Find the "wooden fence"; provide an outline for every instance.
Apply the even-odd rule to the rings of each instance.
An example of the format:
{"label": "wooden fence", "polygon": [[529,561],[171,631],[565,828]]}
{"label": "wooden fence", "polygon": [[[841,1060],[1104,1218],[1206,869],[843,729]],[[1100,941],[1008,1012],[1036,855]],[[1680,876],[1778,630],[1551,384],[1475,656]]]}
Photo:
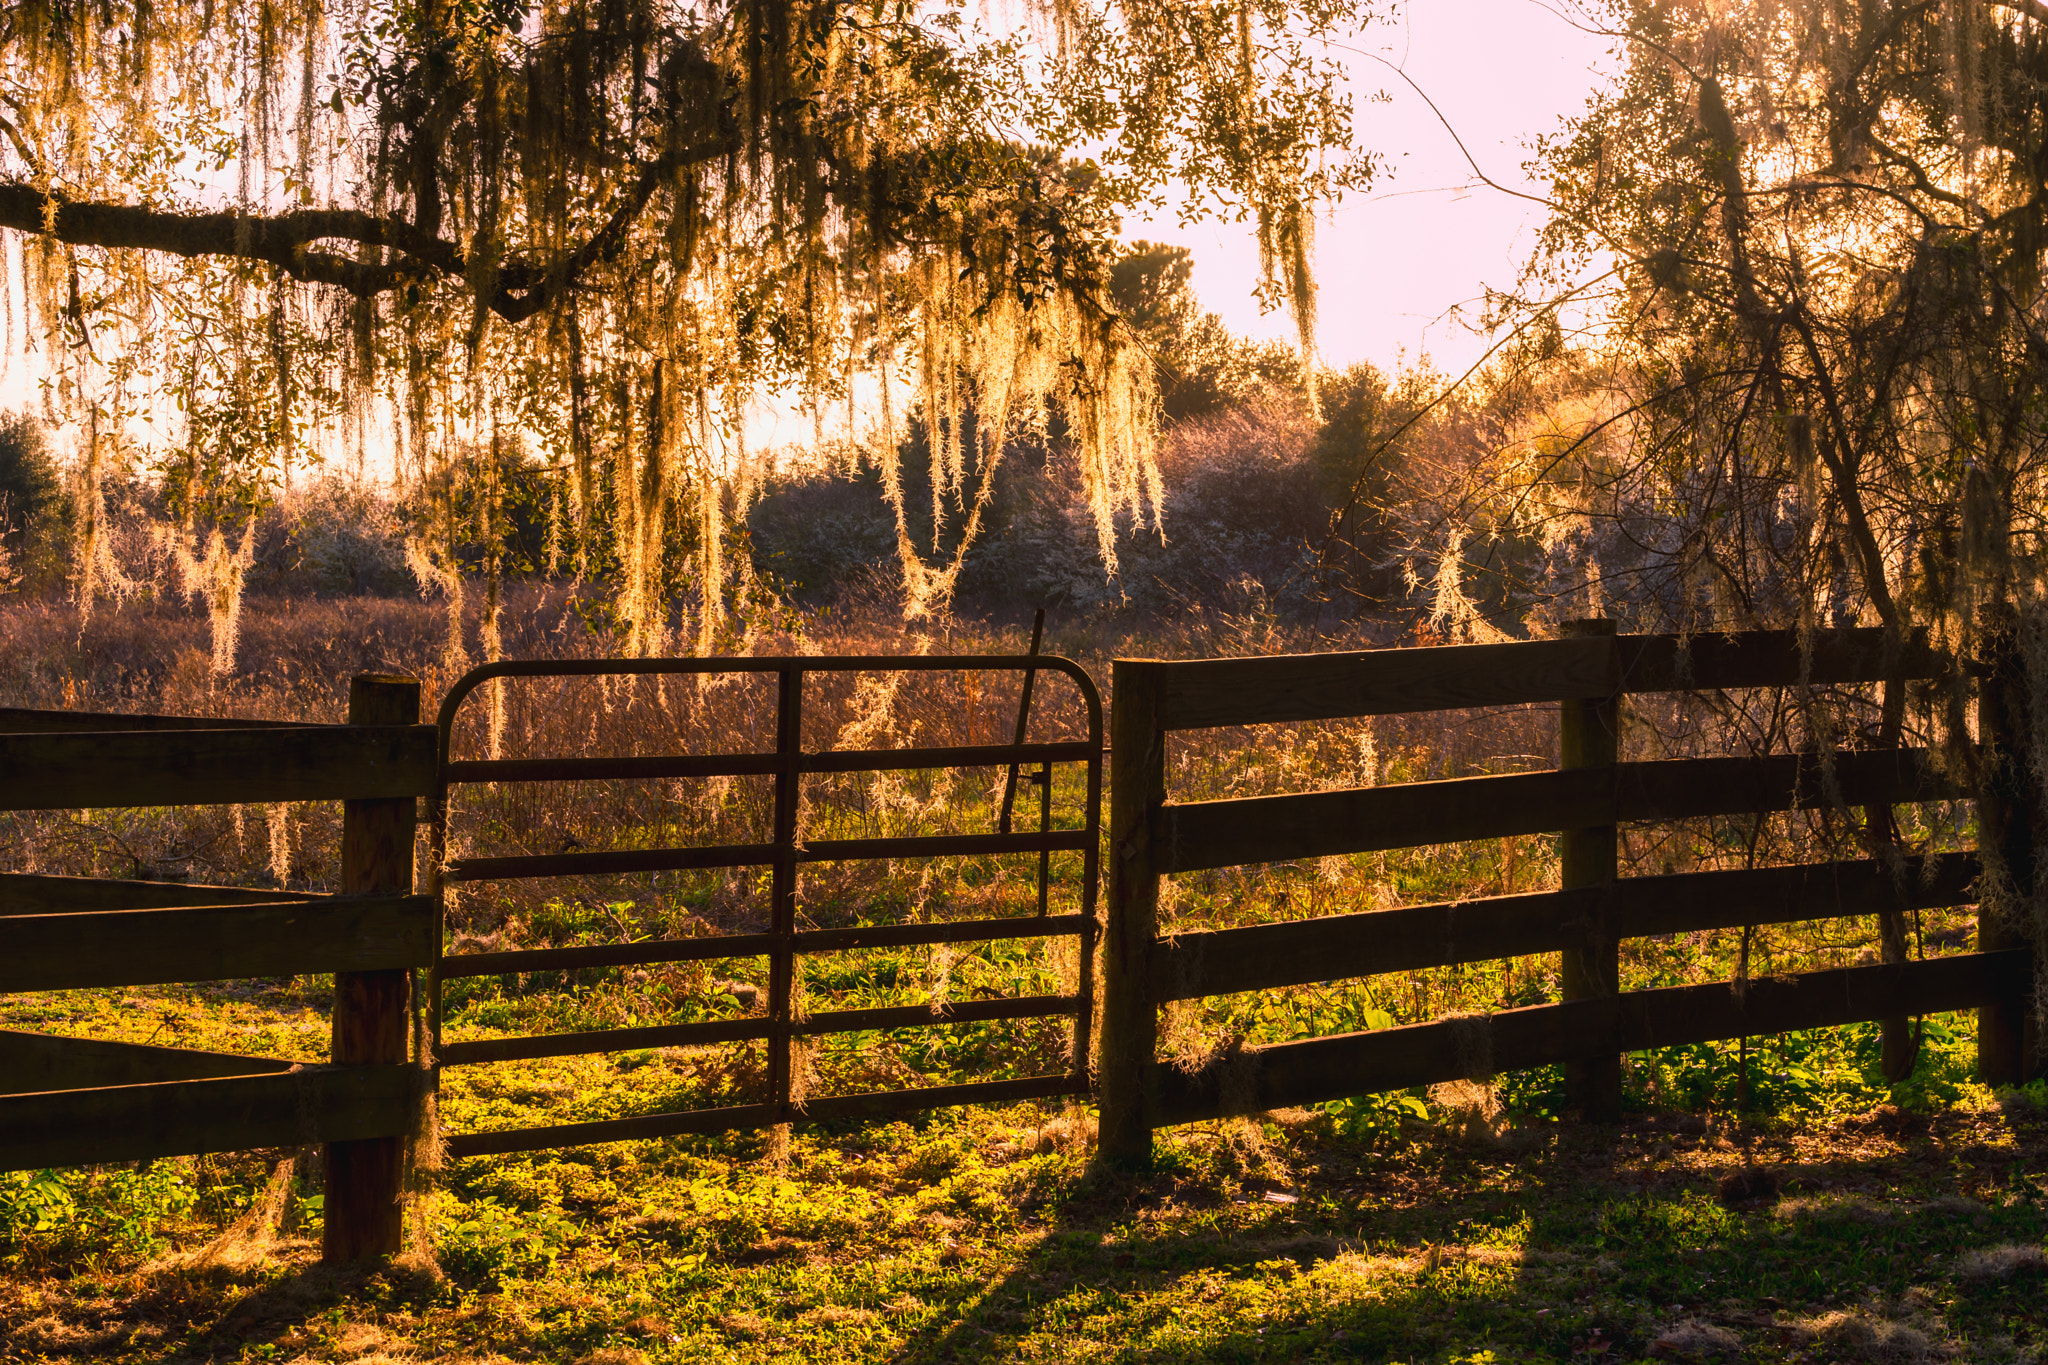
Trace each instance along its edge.
{"label": "wooden fence", "polygon": [[[339,1261],[398,1249],[402,1146],[427,1067],[717,1041],[762,1040],[770,1049],[770,1091],[756,1104],[449,1138],[458,1156],[1088,1091],[1103,709],[1089,676],[1067,659],[1021,656],[669,660],[497,664],[471,674],[445,699],[438,726],[421,725],[416,681],[357,677],[344,727],[0,709],[0,811],[343,800],[343,889],[338,897],[95,878],[0,874],[0,991],[54,990],[335,972],[332,1059],[328,1065],[0,1031],[0,1170],[322,1142],[327,1147],[326,1255]],[[1154,1127],[1558,1062],[1588,1113],[1613,1110],[1622,1051],[1961,1008],[1980,1009],[1980,1068],[1994,1082],[2031,1074],[2031,947],[1986,918],[1975,954],[1709,985],[1620,992],[1619,938],[1971,903],[1981,869],[1976,854],[1945,853],[1899,877],[1872,861],[1617,879],[1616,825],[1731,813],[1865,807],[1970,796],[2017,883],[2032,875],[2031,826],[2008,731],[2019,685],[1994,658],[1978,690],[1988,778],[1970,792],[1932,755],[1912,748],[1620,763],[1617,706],[1626,693],[1828,685],[1946,677],[1950,662],[1921,644],[1889,649],[1880,633],[1619,637],[1604,623],[1580,623],[1578,639],[1300,657],[1116,662],[1110,809],[1111,884],[1098,1081],[1105,1157],[1142,1161]],[[1169,801],[1165,743],[1174,731],[1530,703],[1561,704],[1561,767],[1553,771],[1227,801]],[[454,759],[449,740],[462,702],[491,680],[540,675],[760,672],[777,677],[776,748],[758,753],[640,758]],[[1549,832],[1561,835],[1561,890],[1160,937],[1156,917],[1159,877],[1221,866]],[[1158,1008],[1174,1000],[1551,951],[1563,954],[1561,1003],[1258,1048],[1192,1075],[1156,1059]],[[449,788],[471,782],[641,780],[752,774],[775,779],[773,837],[759,844],[443,860]],[[450,882],[716,867],[769,868],[773,896],[768,933],[444,956],[439,892]],[[1022,670],[1058,672],[1072,679],[1088,710],[1086,739],[1006,745],[813,753],[801,746],[805,677],[830,671]],[[742,956],[770,960],[764,1016],[530,1038],[439,1042],[438,984],[457,977]],[[1074,1068],[1057,1075],[795,1101],[791,1040],[831,1032],[1040,1016],[1072,1018]],[[790,988],[798,956],[847,949],[1071,934],[1079,941],[1081,976],[1075,995],[796,1014]],[[795,917],[795,871],[806,862],[1032,852],[1040,854],[1039,916],[801,931]],[[1040,828],[988,833],[803,842],[796,824],[805,773],[1023,765],[1039,767]],[[1083,854],[1080,913],[1049,916],[1043,892],[1052,851]],[[1083,826],[1052,828],[1052,764],[1086,765]],[[435,814],[430,895],[412,895],[415,803],[427,797]],[[434,1057],[410,1053],[413,972],[425,968]]]}
{"label": "wooden fence", "polygon": [[[1987,922],[1976,953],[1728,983],[1620,992],[1618,939],[1972,903],[1979,871],[1976,854],[1944,854],[1897,877],[1874,861],[1617,878],[1617,824],[1726,814],[1890,805],[1971,796],[1931,753],[1911,749],[1617,762],[1619,699],[1633,693],[1907,681],[1946,676],[1950,662],[1920,642],[1888,650],[1882,631],[1846,629],[1801,642],[1790,633],[1617,637],[1609,622],[1580,622],[1571,638],[1526,643],[1182,662],[1116,661],[1113,683],[1110,892],[1099,1081],[1103,1156],[1128,1164],[1149,1158],[1153,1128],[1563,1062],[1573,1100],[1594,1116],[1618,1106],[1621,1052],[1954,1009],[1981,1008],[1980,1061],[1989,1080],[2018,1079],[2032,952]],[[1558,770],[1234,800],[1174,802],[1166,792],[1167,736],[1177,731],[1536,703],[1561,704],[1561,761]],[[1156,919],[1160,877],[1205,869],[1539,833],[1561,835],[1561,890],[1162,936]],[[1246,1049],[1192,1074],[1156,1057],[1159,1008],[1170,1001],[1546,952],[1562,954],[1560,1003]],[[1980,713],[1988,733],[2000,726],[1992,687]]]}
{"label": "wooden fence", "polygon": [[[873,1118],[943,1106],[1087,1094],[1096,932],[1103,718],[1099,694],[1085,671],[1067,659],[1035,654],[1009,656],[859,656],[502,662],[472,671],[451,690],[440,710],[443,788],[434,819],[437,890],[449,883],[743,867],[771,870],[768,932],[442,956],[433,970],[436,1066],[757,1040],[768,1045],[767,1093],[755,1103],[532,1128],[450,1134],[446,1148],[455,1156],[507,1153],[557,1146],[769,1126],[799,1119]],[[453,759],[450,745],[461,706],[478,688],[499,679],[763,673],[777,678],[773,752],[694,756]],[[752,844],[445,859],[448,787],[463,783],[646,780],[749,775],[775,778],[771,840]],[[768,962],[766,1011],[745,1018],[446,1043],[439,1041],[439,985],[450,978],[759,956]],[[1061,1073],[906,1090],[793,1099],[792,1040],[851,1032],[1042,1017],[1071,1019],[1073,1066]],[[1076,993],[796,1014],[791,1005],[796,960],[806,955],[857,949],[1065,936],[1077,939],[1079,978]],[[801,745],[806,678],[821,673],[1021,672],[1021,708],[1013,744],[810,752]],[[1036,916],[805,930],[797,928],[797,871],[807,863],[1037,852],[1039,912]],[[1006,804],[1001,829],[985,833],[826,840],[799,837],[800,785],[805,774],[1009,767],[1037,767],[1039,829],[1012,833]],[[1054,672],[1071,679],[1086,709],[1085,739],[1024,743],[1035,675]],[[1054,764],[1082,764],[1086,785],[1082,824],[1055,830],[1051,793]],[[1083,861],[1078,913],[1047,914],[1050,854],[1079,851]]]}
{"label": "wooden fence", "polygon": [[292,725],[177,717],[0,709],[0,810],[97,809],[332,800],[344,802],[342,893],[334,897],[150,881],[0,874],[0,992],[115,987],[334,972],[331,1064],[302,1067],[273,1059],[0,1030],[0,1169],[21,1169],[266,1147],[326,1146],[325,1253],[334,1261],[397,1250],[402,1141],[419,1096],[422,1073],[408,1062],[410,974],[435,960],[433,900],[412,893],[415,802],[437,791],[436,729],[419,723],[419,683],[408,679],[364,675],[353,680],[347,726]]}

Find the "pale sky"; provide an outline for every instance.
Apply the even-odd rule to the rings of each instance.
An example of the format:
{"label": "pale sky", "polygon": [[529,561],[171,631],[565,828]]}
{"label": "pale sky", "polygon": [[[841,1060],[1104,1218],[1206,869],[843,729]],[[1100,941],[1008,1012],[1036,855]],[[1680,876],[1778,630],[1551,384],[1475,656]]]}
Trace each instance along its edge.
{"label": "pale sky", "polygon": [[[1482,171],[1499,185],[1536,192],[1522,172],[1527,143],[1582,110],[1591,92],[1614,70],[1609,40],[1588,35],[1567,21],[1581,16],[1571,0],[1406,0],[1392,18],[1366,31],[1348,58],[1356,105],[1354,125],[1361,142],[1381,152],[1392,173],[1318,223],[1314,262],[1320,287],[1318,342],[1323,361],[1335,367],[1366,359],[1389,371],[1427,355],[1442,370],[1458,373],[1484,353],[1486,342],[1474,334],[1483,286],[1511,287],[1543,221],[1542,207],[1473,182],[1468,162],[1426,101],[1367,51],[1402,69],[1447,118]],[[1294,326],[1282,312],[1261,316],[1252,293],[1259,263],[1254,237],[1238,225],[1200,224],[1183,229],[1170,216],[1126,222],[1126,236],[1185,245],[1194,253],[1194,287],[1203,304],[1238,333],[1293,343]],[[1383,89],[1389,102],[1368,102]]]}

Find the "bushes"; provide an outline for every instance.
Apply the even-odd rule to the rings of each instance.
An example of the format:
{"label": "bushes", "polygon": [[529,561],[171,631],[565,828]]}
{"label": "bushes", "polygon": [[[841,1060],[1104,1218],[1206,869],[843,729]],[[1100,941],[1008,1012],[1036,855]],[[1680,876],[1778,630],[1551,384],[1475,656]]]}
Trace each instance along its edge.
{"label": "bushes", "polygon": [[275,514],[276,530],[269,536],[253,587],[269,587],[306,594],[397,595],[417,588],[404,557],[405,524],[400,506],[377,489],[332,475],[316,481]]}
{"label": "bushes", "polygon": [[[1278,402],[1183,422],[1162,441],[1166,529],[1138,529],[1125,517],[1116,541],[1119,575],[1106,577],[1078,473],[1062,450],[1021,445],[1006,454],[982,535],[967,556],[956,601],[965,610],[1002,611],[1038,605],[1169,613],[1195,607],[1292,611],[1309,605],[1313,552],[1328,518],[1310,450],[1314,427]],[[882,575],[895,578],[895,523],[871,469],[847,474],[817,471],[783,482],[760,501],[749,519],[757,570],[816,602]],[[922,543],[929,535],[929,497],[911,500],[912,532]],[[904,454],[906,492],[918,490],[918,450]]]}

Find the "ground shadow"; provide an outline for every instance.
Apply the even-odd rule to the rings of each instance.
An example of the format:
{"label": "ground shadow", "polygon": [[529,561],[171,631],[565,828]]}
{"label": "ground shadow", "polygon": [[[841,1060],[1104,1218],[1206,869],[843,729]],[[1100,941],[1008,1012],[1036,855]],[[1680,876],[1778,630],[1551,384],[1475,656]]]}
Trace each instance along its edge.
{"label": "ground shadow", "polygon": [[[1917,1119],[1884,1113],[1820,1133],[1712,1128],[1686,1117],[1529,1130],[1501,1147],[1351,1159],[1338,1145],[1303,1148],[1300,1178],[1285,1192],[1246,1185],[1219,1208],[1217,1192],[1165,1174],[1142,1180],[1099,1178],[1059,1207],[1041,1241],[958,1315],[916,1339],[896,1357],[906,1365],[1002,1359],[1066,1345],[1070,1355],[1151,1361],[1495,1359],[1905,1359],[1963,1346],[1978,1354],[2022,1353],[2048,1337],[2048,1309],[2040,1301],[2048,1132],[2033,1112]],[[1090,1324],[1115,1321],[1123,1339],[1094,1341]]]}

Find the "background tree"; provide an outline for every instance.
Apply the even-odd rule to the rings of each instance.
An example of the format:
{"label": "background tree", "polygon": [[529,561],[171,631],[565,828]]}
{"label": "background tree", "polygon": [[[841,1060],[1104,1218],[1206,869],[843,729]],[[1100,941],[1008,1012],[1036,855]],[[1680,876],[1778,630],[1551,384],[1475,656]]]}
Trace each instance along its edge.
{"label": "background tree", "polygon": [[57,561],[71,508],[41,423],[28,413],[0,414],[0,555],[0,572],[9,578],[1,586],[36,589],[59,575],[63,566]]}
{"label": "background tree", "polygon": [[[1915,629],[1990,665],[2009,723],[1980,781],[1989,819],[2001,785],[2016,782],[2033,727],[2024,713],[2048,676],[2048,568],[2043,546],[2048,358],[2042,254],[2048,240],[2048,10],[2030,0],[1867,0],[1863,3],[1630,3],[1611,11],[1626,61],[1622,79],[1542,153],[1555,209],[1531,278],[1520,367],[1545,374],[1537,420],[1501,442],[1486,477],[1519,489],[1516,514],[1531,534],[1576,544],[1550,587],[1567,597],[1604,578],[1606,600],[1641,622],[1689,631],[1758,626],[1882,625],[1897,641]],[[1909,729],[1950,739],[1958,762],[1974,762],[1955,692],[1925,698],[1915,722],[1904,686],[1888,685],[1876,718],[1808,707],[1806,742],[1898,744]],[[1995,838],[1984,890],[1988,924],[2031,900],[2032,854],[2000,859]],[[1888,810],[1870,810],[1858,834],[1875,853],[1896,859],[1900,839]],[[1886,957],[1906,952],[1903,920],[1886,922]],[[1572,319],[1591,314],[1581,350],[1563,345]],[[1897,1028],[1887,1044],[1888,1066],[1909,1063]]]}
{"label": "background tree", "polygon": [[1192,284],[1193,262],[1188,248],[1138,240],[1110,267],[1109,298],[1155,363],[1162,418],[1169,423],[1217,414],[1231,407],[1258,402],[1277,391],[1303,392],[1303,356],[1275,343],[1257,343],[1230,332],[1218,315],[1201,307]]}
{"label": "background tree", "polygon": [[[1064,411],[1108,553],[1116,511],[1147,515],[1154,504],[1152,368],[1106,297],[1116,216],[1179,181],[1194,205],[1248,212],[1257,224],[1271,297],[1290,303],[1307,339],[1314,314],[1307,255],[1314,203],[1366,179],[1370,161],[1352,150],[1349,103],[1316,41],[1364,21],[1361,0],[1108,1],[1035,7],[1036,34],[1003,31],[966,7],[867,0],[563,1],[117,4],[15,8],[0,16],[0,223],[25,237],[29,316],[60,365],[58,404],[80,423],[87,486],[136,439],[136,417],[181,404],[185,421],[160,458],[216,489],[279,478],[336,424],[366,441],[389,403],[408,479],[517,430],[566,475],[581,544],[601,521],[614,548],[627,646],[657,644],[663,529],[677,515],[698,520],[699,640],[709,640],[725,590],[718,490],[744,478],[749,405],[775,391],[876,435],[912,614],[943,605],[958,564],[926,562],[912,543],[893,450],[907,414],[930,427],[935,516],[958,515],[968,536],[1005,439]],[[965,459],[960,415],[972,409],[984,459]],[[87,517],[84,588],[105,558]],[[419,546],[421,562],[453,563],[446,536]],[[1075,167],[1050,150],[1085,148],[1095,161]]]}

